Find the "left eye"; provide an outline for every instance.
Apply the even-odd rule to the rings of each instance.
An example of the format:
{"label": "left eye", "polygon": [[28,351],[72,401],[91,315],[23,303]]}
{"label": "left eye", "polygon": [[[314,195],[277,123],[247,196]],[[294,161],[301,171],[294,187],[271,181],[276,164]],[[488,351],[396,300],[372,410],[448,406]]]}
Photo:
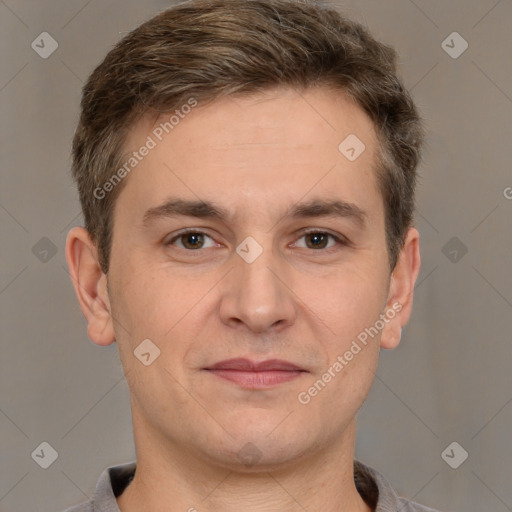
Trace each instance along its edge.
{"label": "left eye", "polygon": [[[315,249],[321,249],[330,248],[334,246],[338,242],[342,242],[339,238],[329,233],[325,232],[316,231],[312,231],[303,234],[299,239],[306,239],[306,248]],[[332,245],[328,246],[329,238],[335,242]]]}

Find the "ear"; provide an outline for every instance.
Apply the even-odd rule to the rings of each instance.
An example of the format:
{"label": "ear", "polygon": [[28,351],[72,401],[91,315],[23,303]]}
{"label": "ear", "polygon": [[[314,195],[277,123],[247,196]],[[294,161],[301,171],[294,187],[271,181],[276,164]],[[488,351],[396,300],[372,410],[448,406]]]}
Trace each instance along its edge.
{"label": "ear", "polygon": [[395,267],[391,275],[387,302],[385,310],[388,321],[382,331],[380,344],[383,349],[392,349],[397,347],[400,342],[402,327],[406,325],[409,320],[412,311],[414,287],[420,268],[421,263],[419,245],[419,232],[414,228],[409,228],[406,234],[404,244],[401,250]]}
{"label": "ear", "polygon": [[81,227],[74,227],[68,233],[65,252],[72,282],[82,311],[88,324],[88,336],[94,343],[104,346],[108,345],[115,341],[115,336],[111,314],[111,309],[107,289],[107,276],[101,270],[99,263],[96,245],[92,241],[87,231]]}

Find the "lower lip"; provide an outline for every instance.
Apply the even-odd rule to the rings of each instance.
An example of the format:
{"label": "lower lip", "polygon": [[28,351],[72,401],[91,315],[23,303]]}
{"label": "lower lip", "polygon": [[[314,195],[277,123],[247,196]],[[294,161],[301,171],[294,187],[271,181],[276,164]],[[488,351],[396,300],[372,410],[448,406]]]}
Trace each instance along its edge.
{"label": "lower lip", "polygon": [[272,387],[292,380],[299,377],[303,372],[298,370],[296,371],[272,370],[266,371],[254,371],[226,370],[219,369],[217,370],[207,370],[211,373],[221,378],[235,383],[244,388],[253,389],[263,389]]}

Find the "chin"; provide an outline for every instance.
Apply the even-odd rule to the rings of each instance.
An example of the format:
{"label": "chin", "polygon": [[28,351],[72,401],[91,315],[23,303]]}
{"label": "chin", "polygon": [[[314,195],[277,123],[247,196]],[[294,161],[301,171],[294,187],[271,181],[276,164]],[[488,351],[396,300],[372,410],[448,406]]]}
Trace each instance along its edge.
{"label": "chin", "polygon": [[229,448],[222,452],[217,451],[210,455],[215,459],[214,463],[224,467],[226,469],[240,473],[261,473],[283,469],[293,466],[309,450],[300,443],[295,444],[288,441],[284,446],[281,440],[272,442],[263,436],[261,439],[247,438],[238,445],[237,443]]}
{"label": "chin", "polygon": [[226,434],[223,438],[223,442],[218,443],[216,449],[212,452],[213,443],[205,448],[216,463],[232,471],[253,473],[273,471],[293,466],[300,459],[317,450],[322,441],[315,436],[314,432],[303,429],[298,430],[297,424],[278,424],[287,414],[281,414],[280,419],[276,421],[273,415],[271,421],[262,421],[260,415],[259,421],[253,416],[251,422],[243,427],[239,425],[229,431],[233,437]]}

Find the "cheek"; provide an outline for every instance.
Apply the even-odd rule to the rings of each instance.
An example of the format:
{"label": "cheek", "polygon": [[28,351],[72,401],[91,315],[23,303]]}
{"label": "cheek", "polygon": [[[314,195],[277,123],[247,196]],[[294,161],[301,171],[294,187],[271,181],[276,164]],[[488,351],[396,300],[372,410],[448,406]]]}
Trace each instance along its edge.
{"label": "cheek", "polygon": [[304,424],[310,427],[313,433],[319,429],[334,443],[355,416],[367,397],[373,381],[377,365],[378,353],[378,345],[373,344],[365,347],[349,361],[342,359],[343,363],[338,362],[336,357],[345,355],[345,350],[333,350],[331,362],[321,373],[312,377],[311,381],[302,387],[296,397],[297,401],[296,410],[308,420]]}
{"label": "cheek", "polygon": [[333,343],[342,347],[344,343],[356,337],[361,331],[370,326],[377,320],[386,302],[387,290],[385,280],[377,270],[352,268],[333,272],[328,276],[315,281],[304,280],[298,287],[297,295],[303,298],[305,304],[313,311],[329,330],[334,339]]}
{"label": "cheek", "polygon": [[131,337],[142,335],[146,337],[161,336],[160,330],[163,324],[172,325],[173,317],[177,312],[182,300],[182,293],[176,294],[176,288],[179,284],[179,278],[172,280],[166,278],[166,274],[147,261],[139,263],[128,261],[116,267],[117,272],[112,275],[112,283],[113,297],[112,311],[119,323],[122,323],[125,328],[124,335],[128,331]]}
{"label": "cheek", "polygon": [[141,270],[135,270],[136,265],[126,266],[112,278],[112,291],[111,306],[120,354],[124,365],[129,368],[135,366],[134,370],[140,370],[140,364],[134,356],[134,351],[144,340],[149,339],[160,349],[158,363],[164,362],[174,373],[181,373],[184,360],[188,351],[195,343],[198,332],[211,318],[210,310],[204,311],[208,307],[208,300],[204,300],[215,283],[211,276],[185,277],[174,271],[146,263]]}

